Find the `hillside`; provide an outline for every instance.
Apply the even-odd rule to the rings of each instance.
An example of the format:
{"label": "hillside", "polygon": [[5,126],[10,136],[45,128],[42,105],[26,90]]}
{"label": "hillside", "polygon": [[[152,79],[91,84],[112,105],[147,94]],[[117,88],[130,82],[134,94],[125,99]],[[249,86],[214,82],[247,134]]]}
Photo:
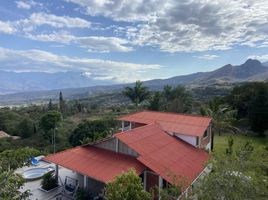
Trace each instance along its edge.
{"label": "hillside", "polygon": [[69,88],[73,88],[88,87],[98,85],[105,85],[114,84],[114,81],[103,81],[95,80],[91,78],[86,74],[79,72],[59,72],[55,73],[35,72],[26,72],[20,73],[5,71],[0,71],[0,94],[6,94],[22,92],[49,90]]}
{"label": "hillside", "polygon": [[[248,59],[244,64],[236,66],[229,64],[210,72],[200,72],[192,74],[172,77],[167,79],[156,79],[143,82],[147,86],[152,90],[158,90],[162,89],[164,85],[169,85],[173,86],[178,85],[183,85],[195,91],[200,91],[203,93],[210,90],[214,92],[219,90],[222,88],[225,90],[232,86],[232,84],[250,81],[264,81],[268,80],[268,67],[257,60]],[[54,74],[52,79],[48,74],[45,75],[50,77],[51,83],[44,83],[43,88],[52,84],[54,88],[62,88],[59,89],[39,91],[23,92],[14,94],[0,95],[0,105],[5,105],[26,104],[34,102],[39,103],[47,102],[50,98],[54,99],[58,98],[58,94],[61,89],[66,99],[74,99],[85,98],[104,94],[118,92],[123,88],[127,86],[131,86],[133,84],[127,84],[111,85],[107,86],[103,85],[87,87],[80,87],[68,88],[71,84],[72,81],[74,85],[82,85],[88,83],[89,85],[98,83],[91,80],[87,80],[85,76],[81,76],[81,73],[73,72]],[[36,75],[36,82],[28,80],[27,83],[35,83],[38,91],[38,83],[45,82],[45,79],[38,80]],[[7,90],[8,92],[8,87],[2,85],[3,80],[1,80],[0,78],[1,85],[2,91]],[[25,80],[27,73],[22,78],[18,78],[18,80]],[[18,84],[19,81],[14,81],[13,85]],[[64,88],[59,86],[64,83]],[[6,81],[6,85],[10,85],[8,81]],[[5,80],[9,80],[6,76]],[[80,81],[78,77],[82,77]],[[55,85],[53,81],[57,83]]]}

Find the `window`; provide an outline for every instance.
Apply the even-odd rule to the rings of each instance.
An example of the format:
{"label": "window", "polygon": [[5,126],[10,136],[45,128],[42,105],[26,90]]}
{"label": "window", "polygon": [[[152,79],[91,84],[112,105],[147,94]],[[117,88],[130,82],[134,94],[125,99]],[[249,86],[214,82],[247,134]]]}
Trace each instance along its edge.
{"label": "window", "polygon": [[199,144],[199,137],[196,137],[196,146],[200,145]]}
{"label": "window", "polygon": [[203,138],[206,138],[208,135],[208,131],[206,130],[203,136]]}

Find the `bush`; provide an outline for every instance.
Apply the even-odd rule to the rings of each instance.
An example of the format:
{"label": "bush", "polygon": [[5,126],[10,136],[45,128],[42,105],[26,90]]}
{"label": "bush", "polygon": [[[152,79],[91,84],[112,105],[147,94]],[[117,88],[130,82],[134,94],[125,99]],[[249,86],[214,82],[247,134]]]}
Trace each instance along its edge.
{"label": "bush", "polygon": [[47,190],[47,191],[52,189],[58,186],[58,181],[56,177],[51,173],[48,173],[44,175],[43,178],[42,183],[41,181],[42,189]]}

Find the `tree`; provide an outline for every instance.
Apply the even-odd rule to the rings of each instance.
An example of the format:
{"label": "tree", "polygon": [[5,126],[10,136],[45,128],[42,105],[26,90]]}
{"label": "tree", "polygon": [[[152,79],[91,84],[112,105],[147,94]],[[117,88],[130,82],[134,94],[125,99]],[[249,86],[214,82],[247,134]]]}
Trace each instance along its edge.
{"label": "tree", "polygon": [[172,112],[185,113],[190,112],[192,108],[192,98],[191,93],[187,91],[184,87],[180,86],[179,86],[172,88],[173,87],[166,85],[163,90],[164,102],[164,110]]}
{"label": "tree", "polygon": [[62,116],[60,112],[54,111],[48,111],[47,113],[43,115],[40,121],[40,125],[43,130],[47,133],[53,130],[53,132],[51,134],[51,142],[53,146],[53,151],[55,154],[56,150],[56,137],[55,130],[56,128],[59,124],[62,118]]}
{"label": "tree", "polygon": [[24,183],[25,182],[21,175],[15,173],[16,169],[24,166],[25,165],[29,164],[29,159],[31,156],[35,156],[39,154],[39,151],[36,150],[31,148],[21,148],[23,149],[11,150],[6,150],[0,153],[0,186],[1,184],[0,191],[0,199],[7,200],[21,200],[26,199],[30,196],[30,192],[28,190],[24,192],[19,191],[19,189]]}
{"label": "tree", "polygon": [[204,177],[197,183],[192,196],[197,196],[199,200],[217,200],[228,199],[241,200],[239,199],[247,200],[256,199],[261,200],[268,199],[268,185],[267,181],[268,175],[267,173],[268,169],[268,149],[263,148],[255,150],[252,145],[248,142],[239,146],[238,148],[234,149],[233,146],[234,142],[229,141],[229,146],[227,150],[226,149],[226,154],[220,157],[215,155],[213,160],[211,161],[212,171]]}
{"label": "tree", "polygon": [[53,110],[52,98],[51,100],[50,98],[48,106],[48,110]]}
{"label": "tree", "polygon": [[18,128],[18,133],[21,137],[26,138],[27,138],[33,135],[34,133],[34,127],[35,127],[34,123],[30,118],[26,117],[24,117],[18,125],[17,130]]}
{"label": "tree", "polygon": [[41,117],[40,124],[41,127],[44,131],[49,132],[51,130],[55,129],[59,124],[61,120],[62,116],[60,112],[54,111],[49,111]]}
{"label": "tree", "polygon": [[150,193],[146,192],[143,188],[142,181],[141,183],[141,178],[136,174],[135,170],[132,169],[127,172],[120,175],[112,182],[107,184],[107,185],[105,189],[105,198],[109,200],[150,200],[151,198]]}
{"label": "tree", "polygon": [[77,129],[76,127],[71,135],[70,134],[69,141],[72,146],[77,146],[86,143],[92,142],[100,138],[104,138],[105,137],[109,134],[111,133],[112,129],[115,125],[116,124],[114,120],[106,119],[108,120],[101,120],[89,121],[85,120],[78,124]]}
{"label": "tree", "polygon": [[207,107],[201,107],[200,112],[200,114],[204,116],[208,116],[212,117],[213,121],[213,126],[212,128],[220,135],[221,135],[221,131],[226,130],[236,131],[239,130],[232,125],[233,123],[236,119],[236,115],[237,111],[230,108],[226,104],[222,104],[222,103],[221,99],[217,98],[213,98],[215,99],[210,100]]}
{"label": "tree", "polygon": [[158,111],[161,109],[161,96],[160,92],[155,92],[153,96],[150,98],[149,103],[149,110]]}
{"label": "tree", "polygon": [[143,86],[143,83],[140,81],[136,81],[134,88],[128,87],[127,86],[123,92],[124,95],[131,99],[131,100],[135,105],[137,109],[140,103],[141,103],[149,97],[149,92],[147,88],[148,87]]}
{"label": "tree", "polygon": [[256,131],[257,132],[262,136],[264,136],[264,131],[268,129],[268,87],[265,85],[261,85],[256,92],[256,95],[254,96],[252,101],[249,106],[249,119],[251,126],[252,130]]}
{"label": "tree", "polygon": [[244,118],[249,116],[249,108],[253,100],[257,95],[258,92],[260,88],[267,87],[268,87],[268,84],[263,82],[254,82],[250,83],[246,83],[239,86],[234,87],[232,91],[231,90],[231,94],[226,97],[227,102],[232,108],[237,110],[237,117],[240,118]]}
{"label": "tree", "polygon": [[63,113],[67,110],[66,109],[65,101],[64,101],[62,92],[60,90],[59,99],[59,109],[61,113]]}

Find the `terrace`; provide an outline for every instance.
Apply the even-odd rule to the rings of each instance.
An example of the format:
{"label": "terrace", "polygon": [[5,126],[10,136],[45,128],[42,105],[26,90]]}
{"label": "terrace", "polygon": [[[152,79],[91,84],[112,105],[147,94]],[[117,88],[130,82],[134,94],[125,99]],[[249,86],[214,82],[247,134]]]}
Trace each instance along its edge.
{"label": "terrace", "polygon": [[[49,192],[46,192],[40,189],[42,179],[38,179],[29,181],[28,180],[20,190],[23,191],[30,190],[31,194],[32,195],[28,198],[31,200],[45,200],[43,199],[50,200],[69,200],[73,198],[67,196],[62,195],[62,190],[63,190],[61,181],[62,182],[64,182],[66,176],[70,177],[74,179],[78,180],[80,186],[84,185],[83,184],[83,176],[75,172],[70,170],[63,167],[58,167],[59,179],[59,183],[61,185],[57,188]],[[36,166],[26,166],[17,170],[16,172],[20,174],[21,174],[25,171],[31,169],[44,168],[51,167],[55,168],[55,164],[43,161],[40,161],[38,165]]]}

